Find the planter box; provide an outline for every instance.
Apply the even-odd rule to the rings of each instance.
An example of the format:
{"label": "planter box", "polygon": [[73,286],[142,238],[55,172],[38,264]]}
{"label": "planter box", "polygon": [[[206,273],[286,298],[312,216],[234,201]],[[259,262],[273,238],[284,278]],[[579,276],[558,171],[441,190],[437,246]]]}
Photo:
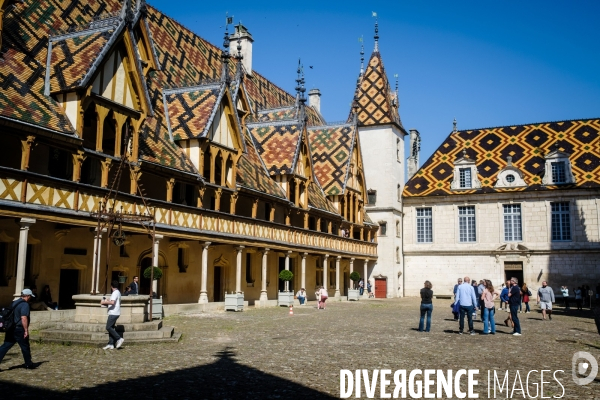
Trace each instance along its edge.
{"label": "planter box", "polygon": [[[151,299],[152,305],[152,319],[162,319],[163,310],[163,306],[162,295],[160,298],[156,299]],[[149,313],[149,309],[148,307],[148,311]]]}
{"label": "planter box", "polygon": [[359,290],[357,289],[348,289],[348,301],[358,301],[360,298]]}
{"label": "planter box", "polygon": [[224,309],[227,311],[243,311],[244,303],[244,293],[233,293],[231,294],[225,294],[225,305]]}
{"label": "planter box", "polygon": [[293,291],[285,292],[278,292],[278,306],[284,306],[289,307],[289,306],[294,304],[294,295]]}

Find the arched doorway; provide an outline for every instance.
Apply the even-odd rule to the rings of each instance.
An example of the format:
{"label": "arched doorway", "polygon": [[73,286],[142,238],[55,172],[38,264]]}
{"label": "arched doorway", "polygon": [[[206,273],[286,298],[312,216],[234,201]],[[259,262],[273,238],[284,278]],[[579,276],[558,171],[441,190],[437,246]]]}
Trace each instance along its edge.
{"label": "arched doorway", "polygon": [[227,288],[227,274],[229,262],[222,254],[213,261],[213,302],[220,302],[224,301],[224,295]]}
{"label": "arched doorway", "polygon": [[[141,253],[140,257],[138,259],[138,268],[139,284],[140,290],[139,294],[150,294],[151,284],[150,279],[143,276],[143,272],[152,265],[152,250],[150,249]],[[163,295],[164,285],[166,277],[166,272],[165,268],[168,266],[166,260],[166,256],[159,250],[158,263],[158,267],[163,270],[163,277],[159,283],[157,291],[157,295],[159,296]]]}

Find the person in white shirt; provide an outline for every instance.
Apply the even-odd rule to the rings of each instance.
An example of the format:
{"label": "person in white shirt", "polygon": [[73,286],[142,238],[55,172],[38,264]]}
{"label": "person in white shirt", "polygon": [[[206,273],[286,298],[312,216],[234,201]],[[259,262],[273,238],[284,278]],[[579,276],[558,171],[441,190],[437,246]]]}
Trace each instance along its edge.
{"label": "person in white shirt", "polygon": [[111,283],[112,294],[108,301],[104,296],[100,304],[104,306],[108,306],[108,315],[106,329],[109,335],[109,342],[103,349],[107,350],[111,349],[120,348],[124,341],[124,340],[115,329],[115,325],[120,315],[121,298],[121,294],[118,288],[118,282],[114,279]]}
{"label": "person in white shirt", "polygon": [[296,296],[299,301],[300,305],[304,305],[306,300],[306,292],[304,288],[302,288],[297,292]]}

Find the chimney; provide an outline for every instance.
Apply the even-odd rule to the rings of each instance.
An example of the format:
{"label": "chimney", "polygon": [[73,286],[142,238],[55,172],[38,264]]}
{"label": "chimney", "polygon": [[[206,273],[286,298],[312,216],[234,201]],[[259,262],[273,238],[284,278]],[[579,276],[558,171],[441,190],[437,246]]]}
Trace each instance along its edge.
{"label": "chimney", "polygon": [[252,46],[253,40],[252,36],[248,30],[240,22],[235,27],[235,31],[230,37],[232,44],[231,48],[231,52],[233,56],[237,56],[237,43],[238,37],[240,40],[242,60],[242,63],[247,74],[252,76]]}
{"label": "chimney", "polygon": [[320,99],[321,95],[320,90],[315,88],[310,90],[308,95],[309,97],[309,105],[313,107],[314,109],[320,113]]}

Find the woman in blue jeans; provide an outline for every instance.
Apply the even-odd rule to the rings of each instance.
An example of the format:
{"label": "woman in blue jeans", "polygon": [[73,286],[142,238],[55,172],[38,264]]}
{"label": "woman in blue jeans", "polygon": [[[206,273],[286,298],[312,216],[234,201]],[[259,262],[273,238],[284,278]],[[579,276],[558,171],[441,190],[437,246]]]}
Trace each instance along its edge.
{"label": "woman in blue jeans", "polygon": [[420,312],[420,316],[419,331],[423,333],[425,315],[427,315],[427,320],[426,325],[425,332],[430,332],[431,322],[431,316],[433,308],[432,299],[433,295],[432,286],[431,282],[427,280],[424,284],[424,288],[420,290],[421,299]]}
{"label": "woman in blue jeans", "polygon": [[487,335],[488,333],[495,334],[496,331],[495,326],[495,305],[494,300],[498,297],[498,293],[495,291],[491,281],[487,280],[485,282],[485,288],[482,294],[481,299],[484,303],[483,318],[484,326],[482,334]]}

